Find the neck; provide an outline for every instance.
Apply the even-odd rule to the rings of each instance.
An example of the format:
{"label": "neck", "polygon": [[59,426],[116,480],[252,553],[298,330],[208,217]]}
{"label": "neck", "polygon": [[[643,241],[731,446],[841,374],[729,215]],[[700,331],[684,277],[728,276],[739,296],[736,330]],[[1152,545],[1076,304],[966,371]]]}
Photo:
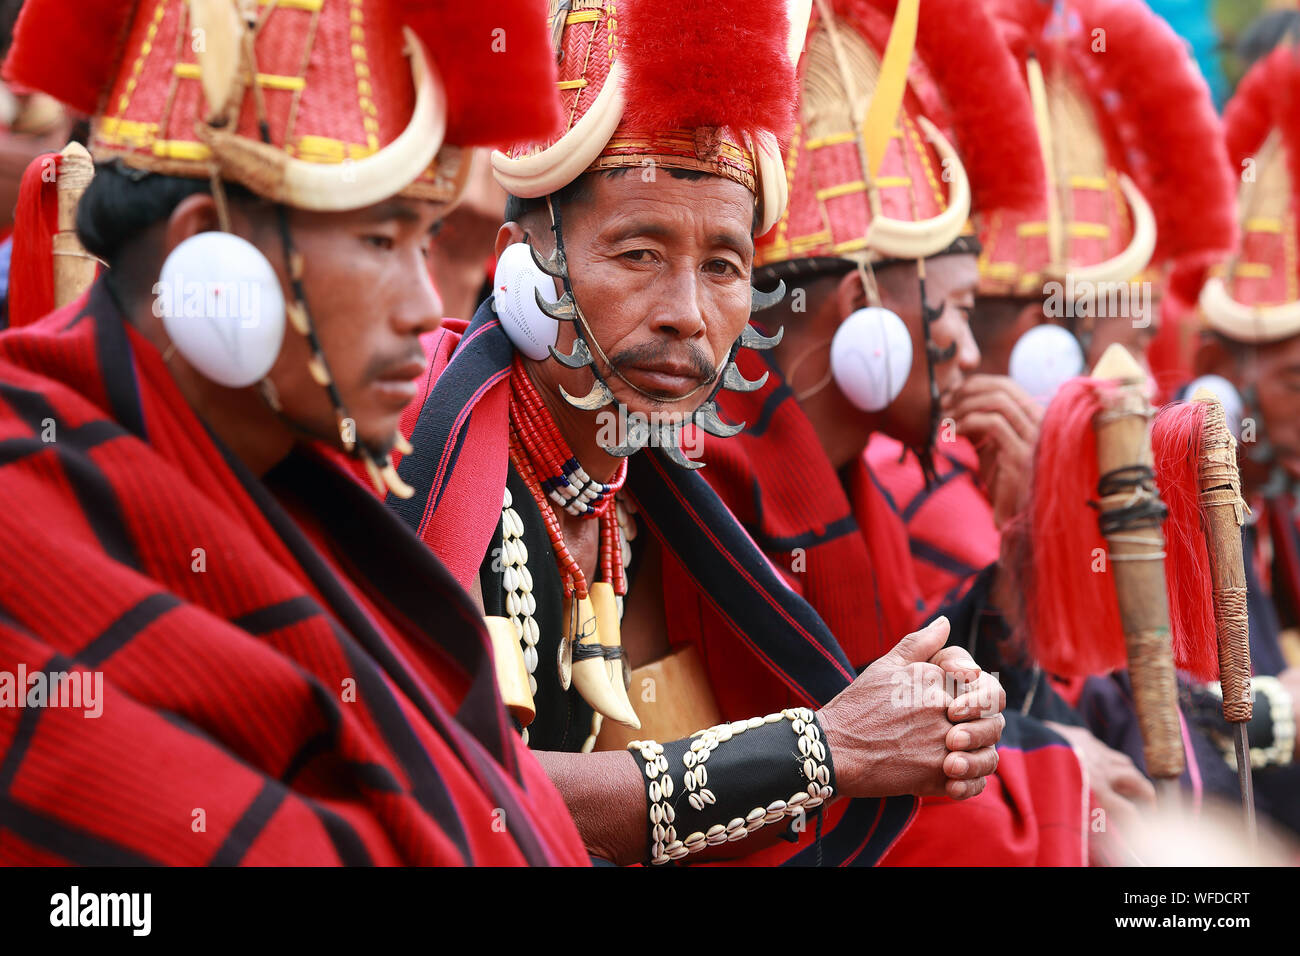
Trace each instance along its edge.
{"label": "neck", "polygon": [[775,359],[802,410],[808,418],[833,468],[837,472],[862,454],[873,431],[877,430],[878,421],[876,416],[854,407],[830,378],[830,341],[817,343],[790,336],[788,331],[792,323],[788,323],[786,340],[776,348]]}
{"label": "neck", "polygon": [[207,379],[174,350],[159,318],[147,306],[131,310],[131,322],[164,356],[168,370],[189,406],[252,473],[260,477],[288,455],[295,441],[287,425],[278,418],[255,388],[231,389],[216,384]]}

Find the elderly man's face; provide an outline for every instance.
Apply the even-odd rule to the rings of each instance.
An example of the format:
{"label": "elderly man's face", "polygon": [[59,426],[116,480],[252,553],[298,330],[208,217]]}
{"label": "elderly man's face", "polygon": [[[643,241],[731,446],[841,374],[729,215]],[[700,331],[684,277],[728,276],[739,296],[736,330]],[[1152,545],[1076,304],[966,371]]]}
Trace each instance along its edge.
{"label": "elderly man's face", "polygon": [[[597,358],[598,366],[619,402],[644,415],[687,414],[705,401],[719,367],[749,320],[754,197],[737,182],[710,175],[687,181],[659,169],[651,181],[635,170],[616,176],[592,175],[587,195],[563,208],[563,232],[571,285],[597,342],[616,374]],[[593,383],[589,369],[571,370],[554,364],[553,379],[571,394],[585,395]],[[561,327],[558,348],[569,351],[576,332],[567,323]]]}

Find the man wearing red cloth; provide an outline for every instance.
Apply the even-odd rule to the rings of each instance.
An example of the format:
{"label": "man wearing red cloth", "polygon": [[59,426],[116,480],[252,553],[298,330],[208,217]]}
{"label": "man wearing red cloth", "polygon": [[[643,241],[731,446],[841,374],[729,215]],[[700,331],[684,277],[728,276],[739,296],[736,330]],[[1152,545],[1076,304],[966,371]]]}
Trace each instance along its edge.
{"label": "man wearing red cloth", "polygon": [[[1244,228],[1230,259],[1211,270],[1198,299],[1204,325],[1196,360],[1197,372],[1226,378],[1239,391],[1234,424],[1240,438],[1242,491],[1251,509],[1245,532],[1254,715],[1248,727],[1256,797],[1260,808],[1295,831],[1300,831],[1300,764],[1296,760],[1296,725],[1300,718],[1300,495],[1300,293],[1300,265],[1295,238],[1300,192],[1296,161],[1300,154],[1300,125],[1292,107],[1300,90],[1300,65],[1294,48],[1284,45],[1261,60],[1244,77],[1223,115],[1230,164],[1244,171],[1237,191],[1237,213]],[[1233,746],[1221,717],[1222,690],[1211,684],[1210,697],[1199,709],[1212,738],[1229,755]]]}
{"label": "man wearing red cloth", "polygon": [[[723,436],[737,430],[717,412],[720,389],[753,389],[734,367],[738,350],[773,345],[747,325],[750,313],[778,296],[750,288],[753,243],[782,216],[787,186],[778,144],[793,111],[793,69],[804,35],[807,6],[742,2],[695,3],[576,1],[556,14],[562,89],[572,126],[558,139],[493,156],[497,178],[513,197],[499,240],[495,293],[463,331],[430,337],[438,381],[405,422],[416,451],[402,457],[399,474],[416,494],[388,499],[468,587],[477,589],[495,638],[505,697],[573,810],[589,849],[618,863],[723,860],[833,865],[875,862],[907,825],[915,808],[910,794],[976,795],[996,762],[1001,690],[957,649],[943,649],[946,621],[907,637],[858,679],[848,656],[810,607],[792,592],[694,470],[692,426]],[[975,684],[954,694],[943,688],[944,667]]]}
{"label": "man wearing red cloth", "polygon": [[[1222,157],[1220,125],[1203,79],[1180,39],[1146,4],[1132,0],[1074,0],[1057,6],[1000,0],[986,4],[1016,62],[1020,88],[1033,105],[1036,143],[1048,176],[1029,209],[982,216],[978,295],[970,325],[982,353],[979,367],[944,400],[932,480],[895,440],[874,437],[866,459],[907,523],[909,551],[926,608],[939,608],[983,580],[976,573],[1015,548],[1002,534],[1024,505],[1041,408],[1063,380],[1092,368],[1110,343],[1121,342],[1142,365],[1159,325],[1159,294],[1167,267],[1178,262],[1206,262],[1234,233],[1230,170]],[[1097,735],[1141,764],[1135,724],[1122,687],[1098,678],[1079,701],[1082,679],[1066,691]],[[1144,801],[1150,789],[1115,751],[1096,752],[1097,739],[1081,730],[1065,728],[1074,745],[1107,758],[1089,776],[1099,804],[1123,818]],[[1012,701],[1021,705],[1048,681],[1033,663],[998,659],[1000,615],[991,612],[977,659],[1002,674]],[[1016,593],[993,594],[992,606],[1015,611]],[[1184,778],[1190,787],[1215,779],[1212,766]],[[1218,774],[1219,782],[1235,787],[1228,775]]]}
{"label": "man wearing red cloth", "polygon": [[[771,359],[741,362],[748,379],[767,374],[767,385],[749,395],[724,397],[727,416],[755,424],[739,437],[707,446],[705,475],[796,589],[814,605],[860,667],[888,648],[872,644],[907,629],[922,614],[904,527],[862,458],[872,432],[893,433],[923,456],[933,445],[941,405],[979,361],[967,324],[977,278],[976,247],[968,222],[972,200],[984,214],[1031,201],[1043,173],[1034,152],[1031,109],[991,23],[976,5],[927,3],[916,9],[915,60],[890,55],[907,5],[892,19],[871,3],[820,4],[809,32],[801,69],[801,122],[784,157],[792,191],[788,212],[758,244],[759,275],[796,284],[768,328],[786,330]],[[980,797],[959,805],[940,798],[925,801],[916,822],[886,857],[885,863],[948,865],[1063,865],[1083,862],[1088,806],[1080,762],[1062,737],[1020,714],[1009,714],[997,771]],[[976,618],[965,608],[952,608],[955,641],[968,642]],[[930,117],[949,116],[961,156]]]}
{"label": "man wearing red cloth", "polygon": [[579,864],[588,860],[558,793],[511,729],[496,689],[488,640],[470,600],[423,546],[338,463],[348,453],[386,486],[401,488],[388,461],[401,411],[425,367],[417,336],[438,327],[441,309],[425,267],[431,231],[457,190],[461,153],[442,141],[469,144],[548,132],[556,115],[549,99],[518,102],[511,88],[553,78],[542,14],[530,1],[497,5],[494,22],[510,25],[508,55],[457,4],[368,0],[267,4],[27,0],[5,76],[96,116],[92,148],[101,168],[78,210],[81,241],[108,269],[81,300],[0,338],[0,607],[0,862],[40,864]]}

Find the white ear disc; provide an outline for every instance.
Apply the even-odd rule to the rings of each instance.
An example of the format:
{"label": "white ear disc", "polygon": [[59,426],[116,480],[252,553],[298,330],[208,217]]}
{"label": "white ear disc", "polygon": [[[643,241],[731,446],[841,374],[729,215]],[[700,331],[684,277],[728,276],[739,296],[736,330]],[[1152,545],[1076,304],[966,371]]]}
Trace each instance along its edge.
{"label": "white ear disc", "polygon": [[895,312],[879,307],[870,307],[856,310],[839,325],[831,345],[831,370],[837,386],[854,405],[863,411],[874,412],[884,409],[900,394],[910,374],[913,354],[911,336],[904,322]]}
{"label": "white ear disc", "polygon": [[154,313],[162,319],[168,335],[180,355],[209,380],[228,387],[244,388],[266,377],[279,354],[285,329],[285,303],[279,279],[269,261],[252,243],[232,234],[213,231],[193,236],[179,244],[165,261],[155,291]]}
{"label": "white ear disc", "polygon": [[555,301],[554,279],[536,266],[527,243],[513,243],[505,249],[497,262],[494,280],[494,307],[503,327],[517,350],[530,359],[541,360],[550,357],[549,348],[558,342],[559,322],[541,311],[534,295],[539,291],[547,302]]}
{"label": "white ear disc", "polygon": [[1244,412],[1244,405],[1241,395],[1232,382],[1218,375],[1205,375],[1194,380],[1181,391],[1184,396],[1192,396],[1200,388],[1205,388],[1214,393],[1223,407],[1227,424],[1234,437],[1240,438],[1241,423]]}
{"label": "white ear disc", "polygon": [[1076,337],[1064,328],[1051,324],[1042,324],[1029,329],[1017,340],[1011,352],[1009,363],[1009,376],[1035,400],[1043,404],[1050,402],[1060,385],[1084,372],[1084,355]]}

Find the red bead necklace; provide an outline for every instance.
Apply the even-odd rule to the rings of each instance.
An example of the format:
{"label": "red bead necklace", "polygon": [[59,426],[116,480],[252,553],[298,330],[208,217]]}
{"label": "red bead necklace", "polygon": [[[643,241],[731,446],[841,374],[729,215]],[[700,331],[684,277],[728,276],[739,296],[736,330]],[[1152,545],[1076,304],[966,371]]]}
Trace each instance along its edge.
{"label": "red bead necklace", "polygon": [[[565,544],[558,516],[552,506],[552,499],[564,507],[564,500],[545,491],[538,471],[556,476],[565,472],[554,463],[576,461],[527,374],[517,355],[511,376],[512,392],[510,408],[510,459],[533,496],[545,524],[556,558],[566,597],[587,598],[589,589],[585,575]],[[602,578],[611,584],[617,595],[626,594],[621,545],[613,494],[622,487],[626,479],[627,461],[622,461],[607,494],[597,495],[588,511],[600,521],[600,569]]]}

